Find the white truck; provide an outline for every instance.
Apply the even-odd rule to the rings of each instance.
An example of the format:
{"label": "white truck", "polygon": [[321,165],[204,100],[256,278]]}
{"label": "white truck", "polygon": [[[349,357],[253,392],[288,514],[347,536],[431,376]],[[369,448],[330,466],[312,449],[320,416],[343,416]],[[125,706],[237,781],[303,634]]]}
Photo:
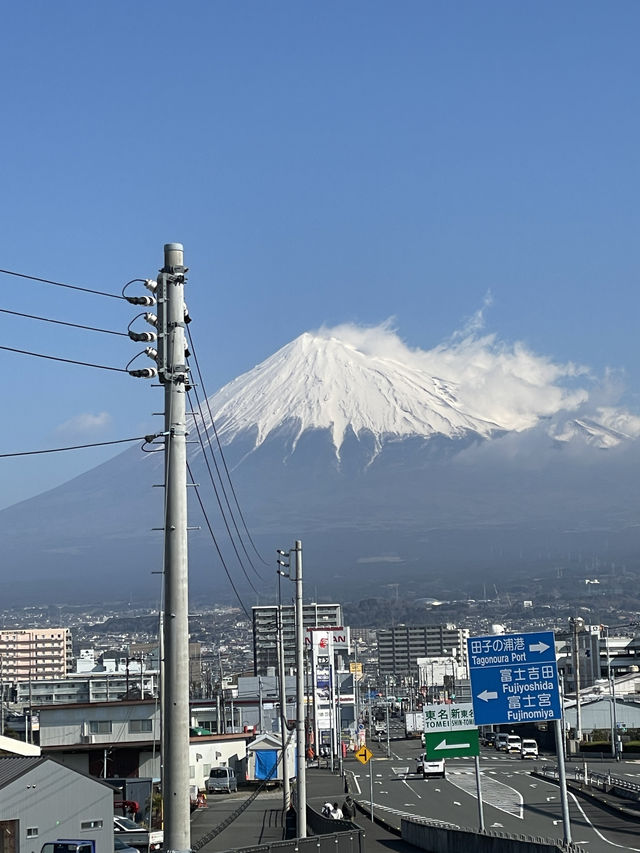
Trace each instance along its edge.
{"label": "white truck", "polygon": [[145,826],[137,823],[129,818],[115,815],[113,819],[113,823],[114,835],[124,841],[130,846],[142,850],[156,851],[162,848],[164,840],[163,830],[151,830]]}
{"label": "white truck", "polygon": [[405,738],[421,737],[424,732],[424,716],[423,712],[407,712],[405,715]]}

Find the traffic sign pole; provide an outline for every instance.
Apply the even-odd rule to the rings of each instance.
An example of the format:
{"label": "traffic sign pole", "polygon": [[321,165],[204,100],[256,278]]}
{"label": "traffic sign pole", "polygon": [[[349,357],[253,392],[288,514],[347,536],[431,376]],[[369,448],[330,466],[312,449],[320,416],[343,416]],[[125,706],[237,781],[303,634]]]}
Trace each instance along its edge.
{"label": "traffic sign pole", "polygon": [[568,845],[572,843],[569,811],[568,794],[567,789],[564,758],[564,745],[561,720],[556,720],[554,724],[555,726],[556,750],[557,755],[559,784],[561,795],[562,814],[563,818],[564,842]]}
{"label": "traffic sign pole", "polygon": [[373,759],[370,759],[368,763],[369,763],[370,787],[370,818],[373,824],[374,820],[374,808],[373,785]]}
{"label": "traffic sign pole", "polygon": [[484,832],[485,828],[484,821],[481,780],[480,762],[479,755],[475,755],[475,769],[477,793],[479,820],[479,831]]}

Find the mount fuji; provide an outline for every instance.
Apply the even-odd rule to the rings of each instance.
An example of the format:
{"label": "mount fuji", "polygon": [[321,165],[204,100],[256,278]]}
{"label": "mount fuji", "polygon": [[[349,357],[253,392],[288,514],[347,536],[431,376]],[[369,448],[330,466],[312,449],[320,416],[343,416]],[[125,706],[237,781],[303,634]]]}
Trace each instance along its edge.
{"label": "mount fuji", "polygon": [[[234,597],[207,527],[211,524],[234,583],[248,601],[274,588],[275,550],[303,539],[307,593],[318,600],[368,592],[393,582],[417,597],[473,589],[506,573],[524,575],[543,564],[592,559],[635,560],[639,545],[637,464],[640,418],[600,401],[604,396],[584,369],[571,365],[557,365],[518,346],[507,347],[491,337],[461,336],[430,351],[409,349],[391,329],[345,327],[304,334],[208,398],[190,424],[190,464],[208,519],[190,489],[190,524],[200,528],[190,534],[190,592],[222,602]],[[159,598],[159,582],[151,576],[161,570],[161,540],[162,490],[163,454],[131,449],[65,484],[0,512],[3,555],[0,577],[15,600],[94,600],[132,595]],[[249,544],[227,482],[225,496],[234,510],[229,537],[210,487],[211,458],[196,439],[213,435],[212,424],[224,453],[213,448],[219,471],[228,471],[253,542]]]}

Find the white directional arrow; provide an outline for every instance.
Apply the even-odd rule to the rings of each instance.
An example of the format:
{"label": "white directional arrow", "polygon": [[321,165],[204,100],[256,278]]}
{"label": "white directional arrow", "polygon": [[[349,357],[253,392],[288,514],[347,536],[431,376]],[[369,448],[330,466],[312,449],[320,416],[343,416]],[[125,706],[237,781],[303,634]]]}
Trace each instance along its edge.
{"label": "white directional arrow", "polygon": [[534,652],[539,652],[541,653],[550,648],[549,645],[541,641],[537,643],[529,645],[529,651]]}
{"label": "white directional arrow", "polygon": [[479,695],[478,693],[476,697],[486,702],[493,699],[497,699],[498,695],[497,691],[489,691],[485,689]]}
{"label": "white directional arrow", "polygon": [[471,747],[471,743],[447,743],[446,738],[433,748],[435,750],[450,749],[466,749]]}

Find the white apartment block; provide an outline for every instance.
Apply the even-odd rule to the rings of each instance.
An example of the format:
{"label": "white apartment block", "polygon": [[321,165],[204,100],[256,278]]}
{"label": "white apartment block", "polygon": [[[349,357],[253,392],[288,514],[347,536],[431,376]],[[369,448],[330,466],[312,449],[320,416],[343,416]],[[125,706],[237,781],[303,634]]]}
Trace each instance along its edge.
{"label": "white apartment block", "polygon": [[72,638],[69,628],[44,628],[0,630],[0,680],[4,683],[21,681],[25,682],[64,677],[73,670],[72,647]]}

